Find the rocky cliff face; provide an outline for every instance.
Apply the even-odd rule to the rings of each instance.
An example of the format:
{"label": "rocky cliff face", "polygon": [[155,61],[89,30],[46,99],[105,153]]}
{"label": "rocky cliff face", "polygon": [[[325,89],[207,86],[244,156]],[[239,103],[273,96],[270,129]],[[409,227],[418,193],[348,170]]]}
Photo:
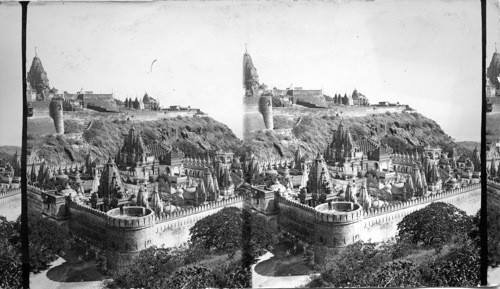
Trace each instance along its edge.
{"label": "rocky cliff face", "polygon": [[487,76],[490,80],[491,83],[498,89],[500,89],[500,84],[498,78],[500,75],[500,55],[496,50],[492,58],[489,66],[487,70]]}
{"label": "rocky cliff face", "polygon": [[49,85],[49,81],[47,77],[47,74],[44,69],[41,60],[36,55],[33,59],[30,70],[29,70],[27,79],[31,86],[34,91],[39,95],[44,97],[44,98],[48,96],[50,88]]}
{"label": "rocky cliff face", "polygon": [[[134,129],[141,133],[146,145],[164,141],[175,147],[179,148],[188,155],[195,156],[203,155],[208,150],[222,149],[232,151],[239,155],[243,153],[243,144],[227,126],[208,117],[180,117],[176,118],[153,121],[134,122]],[[109,156],[115,156],[123,145],[124,139],[132,125],[130,121],[117,120],[113,121],[105,120],[94,120],[91,128],[85,131],[81,137],[47,135],[27,140],[33,155],[44,159],[51,164],[84,161],[89,151],[98,158],[105,159]]]}
{"label": "rocky cliff face", "polygon": [[259,157],[292,157],[296,149],[300,146],[303,151],[314,157],[318,151],[324,152],[328,143],[332,141],[333,133],[341,121],[344,127],[350,129],[353,138],[356,142],[364,137],[377,139],[383,144],[387,144],[398,152],[411,152],[415,149],[426,145],[439,146],[449,153],[455,146],[459,151],[466,152],[453,139],[444,132],[436,122],[417,113],[391,113],[362,117],[354,117],[342,119],[325,113],[312,113],[308,115],[303,115],[298,123],[285,119],[275,118],[275,127],[291,127],[295,123],[291,135],[281,135],[275,132],[257,132],[249,142],[250,147]]}

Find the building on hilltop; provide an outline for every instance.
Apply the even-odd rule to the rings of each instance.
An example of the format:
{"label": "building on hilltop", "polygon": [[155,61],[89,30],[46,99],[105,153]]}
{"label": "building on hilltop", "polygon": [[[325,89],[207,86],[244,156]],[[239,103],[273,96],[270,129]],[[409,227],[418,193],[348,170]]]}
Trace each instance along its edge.
{"label": "building on hilltop", "polygon": [[96,94],[92,91],[85,91],[81,91],[73,94],[65,91],[62,95],[62,97],[64,100],[65,110],[80,110],[84,108],[90,109],[102,112],[117,112],[119,111],[114,98],[113,94]]}
{"label": "building on hilltop", "polygon": [[496,47],[495,46],[495,51],[493,55],[489,66],[487,69],[487,77],[496,90],[499,91],[500,89],[500,79],[499,81],[500,73],[500,55],[496,49]]}
{"label": "building on hilltop", "polygon": [[257,70],[254,65],[251,57],[246,48],[245,47],[245,51],[243,59],[243,85],[245,89],[245,96],[250,97],[255,97],[259,95],[259,78],[257,72]]}
{"label": "building on hilltop", "polygon": [[37,55],[35,50],[35,57],[33,58],[31,66],[27,76],[27,82],[28,102],[31,98],[32,101],[49,101],[58,91],[54,88],[50,88],[49,80],[48,80],[46,71],[44,69],[42,63],[40,59]]}
{"label": "building on hilltop", "polygon": [[143,97],[142,102],[145,110],[160,110],[160,105],[159,101],[150,96],[146,93],[145,94]]}
{"label": "building on hilltop", "polygon": [[352,101],[352,105],[361,106],[369,106],[369,102],[368,98],[364,95],[360,93],[355,89],[354,90],[351,97]]}

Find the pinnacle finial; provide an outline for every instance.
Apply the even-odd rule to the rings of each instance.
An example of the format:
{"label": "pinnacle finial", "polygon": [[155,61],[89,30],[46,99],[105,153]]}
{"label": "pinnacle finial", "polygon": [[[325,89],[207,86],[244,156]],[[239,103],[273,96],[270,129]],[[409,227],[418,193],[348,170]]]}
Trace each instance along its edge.
{"label": "pinnacle finial", "polygon": [[37,53],[36,48],[35,46],[35,57],[37,57]]}
{"label": "pinnacle finial", "polygon": [[247,43],[245,43],[245,53],[249,53],[247,51]]}

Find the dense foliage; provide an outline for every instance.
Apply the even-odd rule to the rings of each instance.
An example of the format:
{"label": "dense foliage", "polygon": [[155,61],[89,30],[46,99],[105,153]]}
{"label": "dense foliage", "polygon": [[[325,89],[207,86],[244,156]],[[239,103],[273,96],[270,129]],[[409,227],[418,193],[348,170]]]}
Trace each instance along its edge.
{"label": "dense foliage", "polygon": [[468,234],[474,228],[474,220],[463,211],[450,204],[440,202],[436,202],[429,205],[423,209],[417,211],[404,217],[402,221],[398,223],[398,233],[397,237],[399,242],[405,242],[419,246],[428,247],[440,248],[445,244],[458,238]]}
{"label": "dense foliage", "polygon": [[153,288],[203,288],[207,287],[224,288],[246,288],[251,287],[251,273],[249,269],[249,264],[268,247],[278,242],[278,232],[276,226],[271,224],[264,216],[255,214],[233,207],[227,207],[216,213],[198,221],[191,229],[191,240],[187,248],[179,249],[170,249],[152,247],[140,252],[138,256],[112,273],[112,280],[106,284],[110,288],[136,287]]}
{"label": "dense foliage", "polygon": [[[50,264],[63,254],[65,250],[69,248],[72,239],[67,228],[56,224],[55,222],[36,213],[30,212],[28,218],[28,229],[30,260],[30,271],[36,273],[47,268]],[[20,217],[15,221],[7,221],[5,217],[0,216],[0,288],[21,288],[22,263],[21,255],[21,241],[20,237],[21,223]]]}
{"label": "dense foliage", "polygon": [[497,267],[500,263],[500,209],[496,206],[492,204],[488,203],[487,212],[487,221],[488,243],[488,265],[493,267]]}
{"label": "dense foliage", "polygon": [[199,221],[190,229],[191,241],[194,247],[201,247],[208,251],[213,250],[221,252],[227,252],[231,255],[243,246],[242,228],[244,219],[250,224],[249,228],[251,232],[249,247],[245,250],[250,250],[253,257],[261,255],[263,251],[272,245],[278,243],[279,232],[276,225],[270,222],[262,215],[255,213],[250,213],[245,210],[233,207],[226,207],[220,211]]}
{"label": "dense foliage", "polygon": [[[51,262],[55,261],[58,257],[63,255],[65,250],[66,250],[72,245],[72,238],[67,227],[63,225],[59,225],[54,221],[34,212],[30,212],[28,218],[28,230],[30,259],[30,270],[35,273],[47,268]],[[17,225],[20,229],[20,218],[17,222]]]}
{"label": "dense foliage", "polygon": [[[373,287],[436,287],[449,286],[464,287],[477,286],[480,282],[480,250],[478,228],[478,215],[474,217],[468,216],[462,211],[450,205],[439,203],[434,203],[405,217],[400,223],[400,230],[396,242],[380,243],[365,243],[361,241],[341,249],[322,268],[320,276],[315,277],[307,286],[312,287],[356,287],[360,286]],[[445,226],[434,224],[440,220]],[[424,230],[430,236],[423,236]]]}
{"label": "dense foliage", "polygon": [[21,280],[22,272],[21,247],[20,249],[19,231],[15,222],[8,221],[4,216],[0,216],[0,288],[22,288]]}

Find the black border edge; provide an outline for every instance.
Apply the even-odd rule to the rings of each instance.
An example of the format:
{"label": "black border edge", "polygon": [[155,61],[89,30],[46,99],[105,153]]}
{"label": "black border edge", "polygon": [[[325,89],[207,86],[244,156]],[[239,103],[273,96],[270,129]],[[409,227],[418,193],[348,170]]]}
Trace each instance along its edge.
{"label": "black border edge", "polygon": [[485,286],[488,285],[487,275],[488,267],[488,248],[487,236],[488,238],[487,229],[487,190],[486,167],[486,85],[485,87],[486,81],[486,0],[481,0],[481,4],[482,46],[482,84],[481,82],[482,91],[481,126],[481,182],[481,198],[480,221],[481,257],[480,277],[481,285]]}
{"label": "black border edge", "polygon": [[21,233],[20,231],[21,239],[22,261],[22,282],[23,288],[29,288],[30,282],[29,283],[30,267],[29,247],[28,230],[28,217],[27,194],[27,114],[28,108],[26,94],[27,94],[26,87],[26,37],[27,15],[28,2],[18,2],[21,4],[22,12],[22,37],[21,41],[22,59],[22,87],[23,97],[22,101],[23,105],[22,120],[22,137],[21,160]]}

